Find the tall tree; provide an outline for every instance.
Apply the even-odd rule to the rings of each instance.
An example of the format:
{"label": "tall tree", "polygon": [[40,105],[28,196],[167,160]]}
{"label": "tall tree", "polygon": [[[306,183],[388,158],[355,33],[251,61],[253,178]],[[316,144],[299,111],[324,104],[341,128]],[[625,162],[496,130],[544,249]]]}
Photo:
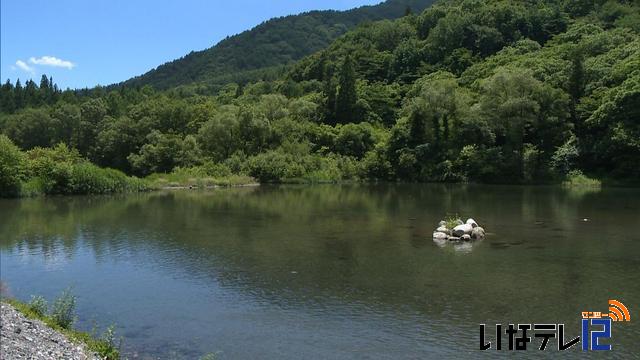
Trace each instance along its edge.
{"label": "tall tree", "polygon": [[336,119],[338,123],[348,123],[357,121],[356,116],[357,115],[356,110],[357,94],[356,89],[356,76],[353,61],[350,56],[347,56],[344,61],[340,72],[338,92],[336,99]]}
{"label": "tall tree", "polygon": [[1,88],[0,97],[0,112],[10,113],[14,111],[15,109],[14,88],[12,84],[8,78],[6,82]]}
{"label": "tall tree", "polygon": [[19,109],[23,107],[24,107],[24,93],[23,88],[21,84],[20,79],[17,79],[16,82],[14,92],[15,109]]}

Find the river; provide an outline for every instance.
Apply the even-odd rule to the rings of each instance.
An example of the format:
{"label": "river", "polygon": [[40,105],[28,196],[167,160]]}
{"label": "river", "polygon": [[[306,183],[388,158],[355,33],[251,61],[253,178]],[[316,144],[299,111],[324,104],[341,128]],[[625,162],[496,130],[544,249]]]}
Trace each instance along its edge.
{"label": "river", "polygon": [[[0,277],[14,297],[27,301],[32,294],[40,294],[51,300],[69,286],[78,297],[78,329],[116,325],[125,357],[189,359],[215,353],[218,359],[252,359],[472,358],[508,355],[506,350],[479,351],[479,324],[487,324],[487,340],[494,339],[495,324],[564,323],[567,338],[581,335],[581,311],[608,311],[608,299],[621,300],[631,312],[631,322],[614,322],[611,343],[616,355],[626,358],[638,355],[640,296],[640,189],[565,189],[557,187],[454,185],[384,185],[269,186],[223,189],[202,192],[182,190],[133,195],[0,200]],[[435,243],[431,235],[441,218],[454,215],[473,218],[488,231],[486,239],[471,243]],[[558,355],[554,338],[544,352],[537,351],[541,339],[534,338],[523,355],[534,357]],[[563,355],[573,359],[583,355],[578,344]]]}

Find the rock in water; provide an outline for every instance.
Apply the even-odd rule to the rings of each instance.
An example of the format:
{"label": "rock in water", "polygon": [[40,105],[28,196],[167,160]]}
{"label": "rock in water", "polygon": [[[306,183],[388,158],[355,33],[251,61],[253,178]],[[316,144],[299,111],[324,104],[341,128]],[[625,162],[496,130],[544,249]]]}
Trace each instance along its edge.
{"label": "rock in water", "polygon": [[452,236],[448,236],[448,240],[451,241],[459,241],[460,239],[460,237]]}
{"label": "rock in water", "polygon": [[475,239],[480,239],[484,238],[485,234],[485,230],[483,228],[478,226],[478,227],[473,228],[472,232],[471,233],[471,237]]}
{"label": "rock in water", "polygon": [[476,227],[478,226],[477,222],[474,220],[470,218],[468,220],[467,218],[466,224],[468,224],[475,228]]}
{"label": "rock in water", "polygon": [[471,240],[471,236],[467,234],[462,235],[460,238],[460,239],[464,241],[469,241]]}
{"label": "rock in water", "polygon": [[459,225],[454,228],[452,234],[457,237],[459,237],[463,235],[468,234],[470,235],[473,229],[472,225],[468,224],[462,224],[464,225]]}
{"label": "rock in water", "polygon": [[440,232],[447,233],[449,232],[449,228],[448,230],[445,226],[441,226],[436,229],[436,232]]}
{"label": "rock in water", "polygon": [[448,237],[448,235],[447,234],[443,232],[438,232],[438,231],[433,233],[433,238],[436,239],[447,239]]}

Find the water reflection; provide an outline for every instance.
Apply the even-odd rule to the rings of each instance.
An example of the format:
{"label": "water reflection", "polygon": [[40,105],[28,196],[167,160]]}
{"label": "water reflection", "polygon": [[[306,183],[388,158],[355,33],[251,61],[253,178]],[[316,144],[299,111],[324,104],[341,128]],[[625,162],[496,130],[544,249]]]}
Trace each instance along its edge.
{"label": "water reflection", "polygon": [[[0,201],[0,243],[3,281],[8,282],[16,296],[26,298],[33,293],[52,295],[72,282],[81,296],[84,314],[95,314],[102,323],[115,322],[127,337],[128,350],[165,357],[172,353],[189,357],[220,350],[228,358],[249,357],[298,358],[312,353],[318,358],[385,357],[423,357],[427,354],[451,355],[462,348],[474,355],[478,322],[577,322],[576,314],[586,308],[601,308],[613,293],[632,309],[637,309],[640,290],[636,277],[640,237],[623,229],[639,220],[638,190],[606,189],[599,192],[577,193],[554,187],[513,187],[425,185],[336,186],[243,188],[206,192],[172,192],[110,197],[64,197]],[[483,241],[440,244],[432,241],[433,226],[448,213],[473,217],[490,232]],[[622,354],[630,354],[640,333],[634,323],[618,336]]]}

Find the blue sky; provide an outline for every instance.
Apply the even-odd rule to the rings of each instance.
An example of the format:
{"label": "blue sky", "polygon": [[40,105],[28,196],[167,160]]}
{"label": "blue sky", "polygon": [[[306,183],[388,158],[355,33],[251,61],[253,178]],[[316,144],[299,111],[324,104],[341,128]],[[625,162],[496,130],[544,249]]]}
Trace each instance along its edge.
{"label": "blue sky", "polygon": [[33,78],[38,83],[42,73],[53,76],[55,82],[62,88],[78,88],[115,83],[143,73],[163,63],[180,57],[192,51],[208,48],[227,36],[249,29],[270,18],[317,9],[334,9],[341,10],[378,3],[382,0],[234,0],[230,1],[206,0],[143,0],[1,0],[0,45],[0,69],[2,81]]}

